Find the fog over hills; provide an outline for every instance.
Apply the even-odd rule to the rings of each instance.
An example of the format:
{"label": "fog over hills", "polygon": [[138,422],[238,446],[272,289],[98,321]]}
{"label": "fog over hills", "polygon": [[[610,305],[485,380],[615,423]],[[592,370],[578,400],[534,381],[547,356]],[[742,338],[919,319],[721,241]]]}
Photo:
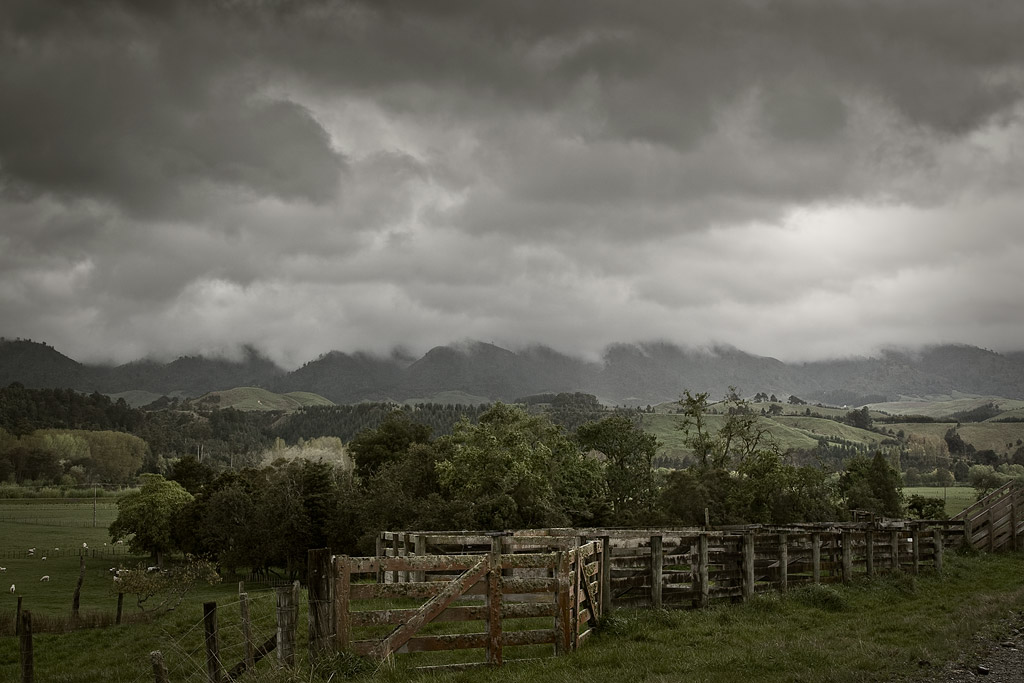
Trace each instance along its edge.
{"label": "fog over hills", "polygon": [[489,343],[475,342],[435,347],[418,359],[396,351],[389,355],[332,351],[288,373],[251,348],[246,348],[240,361],[187,355],[167,364],[146,359],[118,366],[84,365],[43,343],[21,340],[0,341],[0,386],[16,381],[30,387],[67,387],[86,392],[116,393],[134,391],[190,396],[241,386],[258,386],[277,392],[306,391],[317,393],[337,403],[407,399],[454,391],[506,401],[537,393],[572,391],[590,392],[609,404],[645,405],[678,399],[684,390],[710,392],[713,397],[721,396],[733,385],[746,394],[764,392],[839,405],[858,405],[901,397],[962,393],[1024,399],[1024,353],[1001,354],[967,345],[941,345],[912,350],[888,350],[875,356],[790,364],[723,345],[707,349],[685,348],[664,342],[610,345],[596,362],[573,357],[539,345],[514,352]]}

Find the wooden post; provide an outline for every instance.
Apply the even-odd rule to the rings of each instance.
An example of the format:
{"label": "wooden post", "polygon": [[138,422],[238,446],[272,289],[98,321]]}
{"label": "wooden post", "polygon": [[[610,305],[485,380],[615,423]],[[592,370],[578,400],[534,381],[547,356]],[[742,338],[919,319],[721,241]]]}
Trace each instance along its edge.
{"label": "wooden post", "polygon": [[869,578],[874,576],[874,540],[873,531],[869,529],[865,531],[866,552],[866,556],[865,560],[866,564],[866,573]]}
{"label": "wooden post", "polygon": [[[416,536],[415,541],[415,555],[420,556],[425,556],[427,553],[427,539],[426,535],[421,534]],[[419,571],[415,573],[414,581],[421,582],[426,581],[426,571]]]}
{"label": "wooden post", "polygon": [[311,659],[316,661],[318,657],[330,651],[332,638],[331,628],[335,624],[331,612],[333,605],[332,590],[334,586],[330,548],[309,549],[307,556],[308,616],[309,638],[308,642]]}
{"label": "wooden post", "polygon": [[582,566],[580,547],[580,537],[575,535],[571,551],[571,577],[570,588],[571,594],[570,607],[571,647],[574,652],[579,646],[579,621]]}
{"label": "wooden post", "polygon": [[253,640],[251,622],[250,610],[247,592],[242,592],[239,596],[240,603],[241,621],[242,630],[245,648],[245,654],[244,659],[246,670],[251,671],[255,665],[255,650],[256,646]]}
{"label": "wooden post", "polygon": [[753,597],[755,585],[754,548],[754,534],[750,532],[743,533],[742,548],[742,592],[743,600],[746,601]]}
{"label": "wooden post", "polygon": [[20,617],[19,648],[21,679],[21,683],[34,683],[34,666],[32,633],[31,614],[29,610],[23,610]]}
{"label": "wooden post", "polygon": [[852,582],[852,532],[844,530],[841,536],[842,550],[842,582],[847,583]]}
{"label": "wooden post", "polygon": [[1017,493],[1011,493],[1011,517],[1010,515],[1011,531],[1010,535],[1011,541],[1011,549],[1015,551],[1019,550],[1018,539],[1018,533],[1017,528],[1018,524],[1017,507]]}
{"label": "wooden post", "polygon": [[812,551],[812,579],[814,584],[820,583],[821,573],[820,536],[819,532],[814,532],[811,537]]}
{"label": "wooden post", "polygon": [[570,603],[570,555],[568,551],[557,551],[556,555],[555,632],[554,652],[556,656],[566,654],[570,651],[572,641]]}
{"label": "wooden post", "polygon": [[663,537],[660,535],[650,536],[651,570],[650,569],[651,592],[651,603],[653,609],[662,609],[663,563],[664,558],[663,551]]}
{"label": "wooden post", "polygon": [[920,534],[922,530],[920,524],[915,524],[912,528],[912,539],[912,551],[913,571],[914,575],[919,573],[920,565]]}
{"label": "wooden post", "polygon": [[80,553],[80,568],[79,575],[73,596],[72,613],[73,618],[75,619],[79,618],[80,595],[84,579],[86,569],[85,556]]}
{"label": "wooden post", "polygon": [[[387,553],[391,556],[397,558],[399,555],[399,546],[400,534],[393,532],[391,534],[391,550]],[[391,575],[392,583],[400,583],[400,572],[397,570],[392,570]]]}
{"label": "wooden post", "polygon": [[612,599],[611,578],[612,560],[610,541],[610,536],[601,536],[602,549],[600,579],[600,597],[602,616],[610,614],[612,607]]}
{"label": "wooden post", "polygon": [[204,626],[207,669],[207,676],[210,683],[222,683],[223,673],[219,653],[216,612],[217,608],[216,602],[204,602]]}
{"label": "wooden post", "polygon": [[900,570],[899,531],[895,529],[890,532],[890,541],[892,557],[891,558],[892,570],[896,572]]}
{"label": "wooden post", "polygon": [[116,614],[115,624],[120,625],[122,620],[123,600],[124,596],[123,592],[119,592],[118,594]]}
{"label": "wooden post", "polygon": [[17,596],[17,605],[15,619],[15,636],[20,635],[21,631],[21,624],[22,606],[23,596]]}
{"label": "wooden post", "polygon": [[495,535],[491,537],[491,547],[488,558],[487,589],[485,602],[487,618],[486,627],[486,664],[494,666],[502,665],[502,623],[501,619],[502,599],[502,536]]}
{"label": "wooden post", "polygon": [[350,646],[351,624],[349,610],[351,578],[350,563],[348,556],[338,556],[335,561],[336,576],[335,605],[336,633],[337,649],[342,652],[347,652]]}
{"label": "wooden post", "polygon": [[778,551],[779,563],[779,590],[785,593],[788,589],[788,555],[787,534],[783,533],[779,535]]}
{"label": "wooden post", "polygon": [[964,535],[962,541],[963,545],[969,548],[975,548],[972,540],[973,534],[973,522],[969,515],[964,518]]}
{"label": "wooden post", "polygon": [[[380,532],[376,539],[375,555],[379,560],[385,556],[386,556],[385,532]],[[385,584],[385,575],[381,564],[379,563],[377,573],[377,583]]]}
{"label": "wooden post", "polygon": [[995,547],[996,534],[994,524],[994,507],[989,507],[987,515],[988,521],[988,533],[989,537],[988,548],[989,552],[994,552],[996,548]]}
{"label": "wooden post", "polygon": [[157,650],[150,653],[150,659],[153,671],[155,683],[169,683],[169,675],[161,652]]}
{"label": "wooden post", "polygon": [[933,561],[936,572],[941,573],[942,571],[943,559],[943,550],[944,552],[942,530],[938,528],[932,530],[933,540]]}
{"label": "wooden post", "polygon": [[238,594],[241,595],[246,592],[245,585],[245,581],[241,579],[238,583]]}
{"label": "wooden post", "polygon": [[698,601],[699,607],[704,608],[708,608],[710,601],[709,572],[709,562],[708,533],[705,531],[699,533],[698,538],[698,590],[699,588]]}
{"label": "wooden post", "polygon": [[299,585],[297,580],[292,586],[279,588],[276,592],[277,644],[278,663],[292,668],[295,663],[295,651],[298,609],[298,593]]}

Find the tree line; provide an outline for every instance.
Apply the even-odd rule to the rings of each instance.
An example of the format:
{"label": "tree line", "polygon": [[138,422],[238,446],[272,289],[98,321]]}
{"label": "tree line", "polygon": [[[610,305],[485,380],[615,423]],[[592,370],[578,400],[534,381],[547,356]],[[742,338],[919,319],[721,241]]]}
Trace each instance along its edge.
{"label": "tree line", "polygon": [[852,459],[841,472],[791,464],[738,397],[732,397],[734,411],[720,428],[709,431],[701,418],[707,410],[707,394],[687,395],[681,402],[681,428],[698,459],[688,468],[659,475],[650,467],[658,442],[641,428],[638,417],[620,413],[587,422],[570,431],[520,405],[493,404],[474,422],[464,418],[447,434],[437,436],[405,410],[390,411],[378,426],[362,431],[347,445],[353,465],[315,460],[279,460],[266,467],[217,472],[190,456],[175,462],[167,479],[151,474],[138,492],[126,496],[110,534],[115,538],[128,538],[134,550],[155,553],[179,551],[210,558],[225,568],[302,573],[307,548],[329,546],[339,553],[372,555],[379,530],[497,530],[521,528],[765,523],[785,523],[846,519],[851,509],[864,509],[895,517],[903,513],[899,475],[881,454]]}

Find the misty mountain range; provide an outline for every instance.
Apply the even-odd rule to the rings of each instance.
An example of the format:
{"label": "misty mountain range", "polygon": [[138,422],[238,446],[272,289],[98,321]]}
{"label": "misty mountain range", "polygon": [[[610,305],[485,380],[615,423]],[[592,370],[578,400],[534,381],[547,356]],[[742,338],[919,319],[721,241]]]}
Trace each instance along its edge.
{"label": "misty mountain range", "polygon": [[599,361],[588,361],[539,346],[515,352],[484,342],[435,347],[419,358],[396,352],[388,356],[333,351],[287,372],[250,347],[239,361],[188,356],[167,363],[143,360],[117,366],[86,365],[69,358],[46,344],[23,340],[4,340],[0,342],[0,387],[16,381],[33,388],[65,388],[110,394],[134,391],[189,397],[241,386],[259,386],[275,392],[310,391],[339,403],[430,398],[441,392],[461,392],[485,399],[509,401],[538,393],[578,391],[593,394],[611,405],[644,405],[677,400],[684,390],[707,391],[716,399],[734,385],[747,395],[762,391],[784,399],[792,394],[810,401],[853,406],[910,396],[947,395],[955,392],[1024,399],[1024,352],[1002,354],[967,345],[939,345],[916,350],[888,350],[876,356],[793,364],[723,346],[705,350],[688,349],[666,343],[618,344],[608,347]]}

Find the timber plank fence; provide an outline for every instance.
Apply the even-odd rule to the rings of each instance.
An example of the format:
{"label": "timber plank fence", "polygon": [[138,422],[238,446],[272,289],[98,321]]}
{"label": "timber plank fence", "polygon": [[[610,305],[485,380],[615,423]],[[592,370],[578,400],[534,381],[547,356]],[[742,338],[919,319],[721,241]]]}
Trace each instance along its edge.
{"label": "timber plank fence", "polygon": [[972,547],[993,552],[1001,550],[1018,550],[1024,547],[1021,540],[1024,535],[1024,485],[1014,481],[1010,481],[990,493],[952,518],[963,524],[965,540]]}

